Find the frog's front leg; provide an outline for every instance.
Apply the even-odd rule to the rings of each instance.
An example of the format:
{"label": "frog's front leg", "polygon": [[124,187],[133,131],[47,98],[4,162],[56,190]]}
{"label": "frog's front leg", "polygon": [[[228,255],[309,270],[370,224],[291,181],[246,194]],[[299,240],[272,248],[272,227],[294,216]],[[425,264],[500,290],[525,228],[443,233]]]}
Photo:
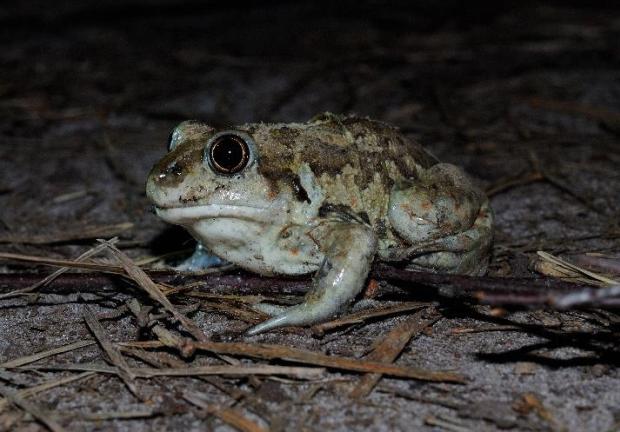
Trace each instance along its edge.
{"label": "frog's front leg", "polygon": [[249,336],[277,328],[286,326],[307,325],[323,321],[335,315],[353,300],[363,287],[376,251],[377,241],[375,235],[370,227],[356,222],[326,221],[309,234],[317,244],[324,255],[324,259],[314,278],[311,290],[307,294],[301,304],[288,308],[283,312],[264,322],[248,330]]}
{"label": "frog's front leg", "polygon": [[227,263],[226,261],[212,254],[211,254],[199,241],[192,255],[174,268],[179,271],[198,272],[214,267],[218,267]]}

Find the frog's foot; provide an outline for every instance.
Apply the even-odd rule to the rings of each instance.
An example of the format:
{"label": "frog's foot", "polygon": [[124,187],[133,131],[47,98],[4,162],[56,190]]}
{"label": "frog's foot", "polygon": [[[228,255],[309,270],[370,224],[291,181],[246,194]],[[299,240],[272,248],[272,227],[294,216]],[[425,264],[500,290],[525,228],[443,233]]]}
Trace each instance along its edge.
{"label": "frog's foot", "polygon": [[209,253],[207,249],[199,242],[193,254],[179,265],[175,267],[176,270],[186,272],[197,272],[211,268],[225,265],[228,262],[216,256]]}
{"label": "frog's foot", "polygon": [[468,229],[451,235],[421,242],[405,248],[393,248],[386,251],[380,256],[383,261],[410,261],[406,268],[412,270],[441,272],[457,274],[480,275],[485,274],[489,259],[492,236],[493,214],[487,200],[481,206],[474,224]]}
{"label": "frog's foot", "polygon": [[313,281],[313,286],[301,304],[280,310],[269,305],[265,312],[277,312],[275,316],[268,320],[251,328],[247,331],[247,335],[254,335],[281,327],[308,325],[323,321],[335,315],[344,307],[349,304],[362,289],[375,253],[377,241],[371,229],[366,226],[357,223],[339,222],[329,222],[318,231],[315,239],[324,253],[325,258]]}

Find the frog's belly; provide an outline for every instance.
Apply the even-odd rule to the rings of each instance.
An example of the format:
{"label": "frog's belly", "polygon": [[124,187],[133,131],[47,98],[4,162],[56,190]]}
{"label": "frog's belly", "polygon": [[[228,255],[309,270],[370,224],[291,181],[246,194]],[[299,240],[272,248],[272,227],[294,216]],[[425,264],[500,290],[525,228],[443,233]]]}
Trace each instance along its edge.
{"label": "frog's belly", "polygon": [[304,227],[288,227],[224,218],[203,219],[188,230],[214,254],[245,269],[265,275],[283,274],[288,275],[301,275],[316,271],[324,258],[315,243],[307,236]]}

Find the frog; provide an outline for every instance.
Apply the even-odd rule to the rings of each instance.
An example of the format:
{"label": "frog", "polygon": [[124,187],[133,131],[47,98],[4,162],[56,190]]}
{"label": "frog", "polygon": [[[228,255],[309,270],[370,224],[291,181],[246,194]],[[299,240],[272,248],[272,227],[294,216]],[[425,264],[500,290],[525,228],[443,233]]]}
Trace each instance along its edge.
{"label": "frog", "polygon": [[[198,249],[186,269],[195,270],[204,262],[207,266],[223,261],[264,276],[292,276],[313,275],[310,288],[301,303],[285,307],[267,303],[256,306],[272,316],[249,329],[246,334],[254,335],[287,326],[308,326],[334,318],[347,309],[364,288],[373,263],[393,264],[409,270],[468,275],[484,275],[488,266],[493,234],[493,213],[486,195],[473,179],[455,165],[442,162],[395,126],[363,116],[322,113],[305,122],[293,123],[248,123],[232,127],[218,128],[197,120],[184,121],[174,128],[169,137],[167,154],[152,167],[146,182],[146,193],[158,216],[166,222],[184,227],[198,242]],[[207,253],[217,258],[199,259]]]}

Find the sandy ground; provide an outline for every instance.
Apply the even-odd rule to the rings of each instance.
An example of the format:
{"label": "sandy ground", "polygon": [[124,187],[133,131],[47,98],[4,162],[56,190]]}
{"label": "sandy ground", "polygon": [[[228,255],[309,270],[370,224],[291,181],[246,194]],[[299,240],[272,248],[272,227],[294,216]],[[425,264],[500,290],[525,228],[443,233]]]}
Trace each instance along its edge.
{"label": "sandy ground", "polygon": [[[50,240],[85,227],[131,222],[133,227],[121,235],[121,248],[134,259],[192,246],[189,237],[157,220],[150,212],[142,187],[150,166],[163,155],[169,130],[183,119],[198,118],[218,126],[252,121],[303,121],[322,111],[351,112],[393,122],[443,160],[461,165],[492,193],[497,223],[491,275],[533,276],[527,265],[538,249],[568,257],[587,252],[619,255],[620,173],[620,21],[617,10],[556,7],[487,8],[475,3],[464,10],[447,2],[439,8],[422,2],[417,9],[350,2],[301,6],[275,2],[267,5],[206,5],[199,2],[182,5],[165,2],[110,2],[105,6],[81,2],[0,7],[0,251],[72,259],[94,244],[92,240],[55,243]],[[217,378],[222,387],[246,393],[234,407],[253,424],[275,430],[543,430],[619,430],[620,401],[617,347],[618,316],[612,312],[495,311],[487,307],[440,303],[438,320],[411,339],[396,364],[460,372],[468,381],[463,385],[384,378],[368,398],[348,398],[360,375],[330,371],[318,382],[264,378]],[[184,394],[197,394],[211,406],[233,406],[233,398],[209,382],[195,378],[153,378],[136,380],[142,400],[132,395],[119,378],[98,374],[27,399],[56,417],[67,430],[232,430],[229,424],[184,400]],[[53,294],[0,300],[0,362],[92,337],[82,317],[91,310],[101,319],[138,294],[129,284],[116,283],[103,294]],[[239,340],[282,344],[341,356],[363,357],[374,343],[408,316],[400,314],[316,336],[308,330],[274,333]],[[189,315],[208,336],[218,338],[247,326],[243,321],[201,309]],[[140,330],[132,314],[100,321],[111,341],[154,339],[147,328]],[[1,388],[17,390],[76,373],[0,370]],[[21,410],[0,407],[0,430],[34,431],[44,428]],[[34,363],[43,364],[102,362],[104,357],[96,344]],[[0,273],[33,272],[33,267],[0,261]],[[216,363],[214,357],[199,353],[192,365]],[[545,172],[543,180],[530,179],[536,170]],[[88,420],[95,412],[113,419]],[[11,285],[0,285],[0,292],[10,292]],[[144,365],[128,356],[130,365]],[[164,351],[161,358],[177,358]]]}

